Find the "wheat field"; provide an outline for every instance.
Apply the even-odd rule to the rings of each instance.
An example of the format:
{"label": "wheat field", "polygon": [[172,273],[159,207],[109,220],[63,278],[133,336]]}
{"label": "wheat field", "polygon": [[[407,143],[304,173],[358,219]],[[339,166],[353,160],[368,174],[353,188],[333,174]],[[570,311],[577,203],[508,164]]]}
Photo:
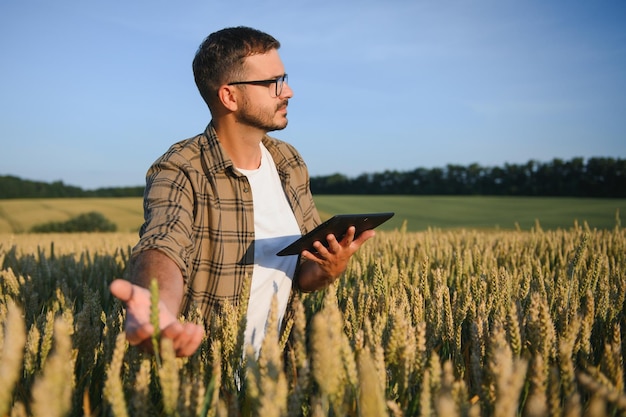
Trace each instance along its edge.
{"label": "wheat field", "polygon": [[[326,291],[296,296],[282,333],[269,332],[258,358],[241,349],[245,305],[227,306],[222,316],[212,318],[200,350],[190,358],[174,358],[171,344],[163,341],[154,357],[129,346],[123,335],[123,308],[107,293],[108,282],[122,275],[136,234],[28,235],[0,236],[0,356],[0,416],[566,416],[626,415],[624,362],[626,346],[621,335],[626,325],[626,232],[618,222],[612,230],[596,230],[576,223],[571,229],[543,231],[539,225],[528,231],[427,230],[422,232],[381,231],[356,254],[343,277]],[[181,319],[201,322],[196,314]]]}

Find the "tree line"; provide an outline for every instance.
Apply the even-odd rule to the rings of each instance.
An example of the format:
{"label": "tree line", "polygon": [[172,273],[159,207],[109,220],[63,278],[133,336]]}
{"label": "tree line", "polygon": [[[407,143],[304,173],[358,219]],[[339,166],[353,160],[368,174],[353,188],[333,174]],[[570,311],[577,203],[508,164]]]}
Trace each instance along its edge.
{"label": "tree line", "polygon": [[93,190],[85,190],[79,187],[65,184],[61,181],[55,181],[50,183],[39,181],[26,180],[15,176],[7,175],[0,177],[0,199],[25,198],[58,198],[81,197],[134,197],[143,195],[144,186],[124,187],[112,187],[100,188]]}
{"label": "tree line", "polygon": [[[379,173],[367,173],[351,178],[339,173],[325,176],[311,177],[311,189],[314,194],[429,195],[475,195],[602,197],[626,198],[626,159],[607,157],[595,157],[590,159],[576,158],[566,161],[557,158],[544,163],[531,160],[524,164],[506,164],[502,167],[484,167],[476,163],[466,166],[450,164],[442,168],[419,168],[409,171],[390,170]],[[99,188],[94,190],[86,190],[57,181],[50,183],[26,180],[13,176],[0,176],[0,199],[21,198],[100,197],[137,197],[143,195],[144,186]]]}
{"label": "tree line", "polygon": [[443,168],[418,168],[411,171],[385,171],[381,173],[366,173],[351,179],[341,174],[336,174],[311,178],[311,189],[314,194],[375,194],[388,195],[392,194],[413,195],[473,195],[603,197],[622,198],[626,197],[626,159],[606,157],[595,157],[586,160],[582,158],[574,158],[568,161],[556,158],[546,163],[531,160],[524,164],[506,164],[502,167],[484,167],[476,163],[466,166],[450,164]]}

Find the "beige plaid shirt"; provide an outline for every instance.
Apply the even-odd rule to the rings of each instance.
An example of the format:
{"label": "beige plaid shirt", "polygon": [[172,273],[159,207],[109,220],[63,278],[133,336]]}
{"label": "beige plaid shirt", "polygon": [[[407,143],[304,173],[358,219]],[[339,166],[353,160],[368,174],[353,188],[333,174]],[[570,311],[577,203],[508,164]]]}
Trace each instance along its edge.
{"label": "beige plaid shirt", "polygon": [[[211,122],[203,134],[175,144],[151,166],[147,174],[144,201],[144,223],[140,231],[140,240],[133,250],[133,255],[148,249],[158,249],[170,257],[179,267],[184,277],[185,291],[181,312],[185,315],[192,304],[199,306],[205,319],[226,301],[237,304],[245,279],[250,279],[253,271],[255,238],[252,193],[247,178],[236,170],[221,145]],[[309,188],[308,170],[300,154],[289,144],[265,135],[263,143],[273,158],[286,195],[303,234],[321,222]]]}

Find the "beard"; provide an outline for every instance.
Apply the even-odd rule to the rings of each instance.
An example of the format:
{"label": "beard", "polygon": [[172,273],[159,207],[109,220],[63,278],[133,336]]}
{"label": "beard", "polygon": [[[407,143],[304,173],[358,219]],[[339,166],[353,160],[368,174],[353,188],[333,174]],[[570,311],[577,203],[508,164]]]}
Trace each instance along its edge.
{"label": "beard", "polygon": [[288,103],[288,100],[283,100],[274,107],[266,107],[252,106],[247,99],[243,99],[242,106],[237,116],[237,120],[241,123],[267,132],[284,129],[287,126],[288,122],[286,115],[278,115],[278,111],[287,107]]}

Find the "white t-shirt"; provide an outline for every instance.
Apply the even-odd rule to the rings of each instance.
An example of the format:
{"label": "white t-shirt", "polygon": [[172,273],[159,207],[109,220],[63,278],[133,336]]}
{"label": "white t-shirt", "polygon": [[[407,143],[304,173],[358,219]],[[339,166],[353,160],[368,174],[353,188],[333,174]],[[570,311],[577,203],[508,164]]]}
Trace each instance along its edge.
{"label": "white t-shirt", "polygon": [[254,211],[255,241],[254,266],[247,315],[247,323],[244,344],[253,346],[258,356],[266,331],[266,326],[273,296],[277,294],[278,308],[278,326],[282,323],[290,294],[298,256],[277,256],[276,253],[301,235],[300,230],[281,184],[274,162],[268,150],[261,144],[262,157],[260,167],[255,170],[237,169],[248,178],[253,195]]}

